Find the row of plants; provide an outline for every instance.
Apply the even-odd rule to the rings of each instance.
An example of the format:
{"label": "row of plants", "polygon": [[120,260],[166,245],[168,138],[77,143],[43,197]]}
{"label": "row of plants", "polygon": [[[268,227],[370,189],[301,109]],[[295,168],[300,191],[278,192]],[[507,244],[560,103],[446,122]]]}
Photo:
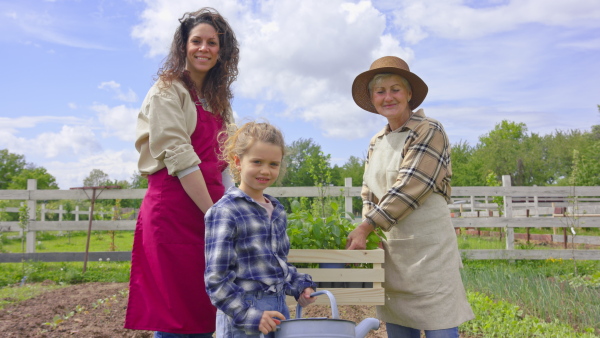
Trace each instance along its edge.
{"label": "row of plants", "polygon": [[489,296],[518,306],[522,309],[524,314],[539,318],[546,322],[551,322],[557,319],[564,323],[568,323],[582,332],[593,332],[600,334],[600,287],[600,261],[584,261],[553,259],[543,261],[523,260],[512,261],[478,260],[464,260],[465,268],[461,271],[465,287],[472,292],[478,292]]}

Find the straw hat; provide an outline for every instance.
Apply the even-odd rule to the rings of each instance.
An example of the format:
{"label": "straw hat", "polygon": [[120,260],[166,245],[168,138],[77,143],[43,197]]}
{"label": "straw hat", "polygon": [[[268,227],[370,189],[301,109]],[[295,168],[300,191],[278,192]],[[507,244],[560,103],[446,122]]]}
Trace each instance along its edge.
{"label": "straw hat", "polygon": [[428,91],[428,87],[422,79],[410,71],[407,63],[403,60],[397,57],[391,56],[386,56],[374,61],[369,70],[358,75],[355,79],[352,86],[352,95],[355,102],[361,108],[370,112],[377,113],[377,112],[371,101],[371,97],[368,89],[368,85],[375,75],[382,73],[391,73],[399,75],[405,78],[411,86],[412,92],[412,96],[409,105],[412,111],[422,103],[426,96]]}

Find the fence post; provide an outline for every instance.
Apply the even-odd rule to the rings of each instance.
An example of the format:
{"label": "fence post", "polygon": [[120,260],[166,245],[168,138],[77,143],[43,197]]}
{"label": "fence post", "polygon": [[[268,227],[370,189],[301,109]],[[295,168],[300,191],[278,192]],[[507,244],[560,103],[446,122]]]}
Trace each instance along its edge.
{"label": "fence post", "polygon": [[76,205],[75,208],[75,221],[79,221],[79,205]]}
{"label": "fence post", "polygon": [[[29,192],[29,196],[27,202],[27,206],[29,209],[29,213],[28,217],[30,221],[36,221],[36,200],[31,199],[31,190],[37,190],[37,179],[27,179],[27,189]],[[27,228],[26,241],[26,253],[34,253],[36,246],[36,231],[31,231]]]}
{"label": "fence post", "polygon": [[[506,250],[514,250],[514,228],[508,227],[506,230]],[[512,201],[512,196],[504,196],[504,200],[505,212],[504,214],[506,218],[513,218]],[[503,187],[508,188],[506,187],[511,187],[511,179],[510,175],[502,175],[502,181]]]}
{"label": "fence post", "polygon": [[353,205],[352,201],[353,199],[349,194],[349,192],[352,187],[352,178],[350,177],[346,177],[344,181],[345,183],[345,206],[346,218],[348,218],[352,221],[354,220],[353,213]]}

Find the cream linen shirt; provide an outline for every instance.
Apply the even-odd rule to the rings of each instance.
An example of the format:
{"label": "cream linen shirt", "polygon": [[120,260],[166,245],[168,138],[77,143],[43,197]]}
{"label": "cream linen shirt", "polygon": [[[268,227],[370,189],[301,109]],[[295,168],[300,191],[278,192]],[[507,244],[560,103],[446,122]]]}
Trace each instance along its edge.
{"label": "cream linen shirt", "polygon": [[166,167],[169,174],[174,176],[182,170],[199,165],[201,161],[191,144],[191,135],[195,130],[197,122],[197,112],[195,103],[192,99],[188,90],[180,80],[174,80],[171,85],[165,88],[165,83],[159,80],[149,90],[138,114],[135,146],[140,154],[138,168],[142,175],[146,176]]}

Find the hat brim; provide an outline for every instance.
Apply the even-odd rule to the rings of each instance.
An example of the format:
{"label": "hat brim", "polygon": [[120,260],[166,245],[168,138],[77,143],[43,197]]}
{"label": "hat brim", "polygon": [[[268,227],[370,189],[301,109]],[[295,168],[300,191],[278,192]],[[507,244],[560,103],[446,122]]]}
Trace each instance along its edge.
{"label": "hat brim", "polygon": [[416,109],[424,100],[428,92],[428,87],[422,79],[414,73],[395,67],[384,67],[366,71],[358,75],[355,79],[352,86],[352,95],[355,102],[358,106],[367,111],[378,114],[373,104],[369,92],[368,85],[375,75],[382,73],[391,73],[399,75],[405,78],[411,86],[412,94],[409,104],[411,110]]}

